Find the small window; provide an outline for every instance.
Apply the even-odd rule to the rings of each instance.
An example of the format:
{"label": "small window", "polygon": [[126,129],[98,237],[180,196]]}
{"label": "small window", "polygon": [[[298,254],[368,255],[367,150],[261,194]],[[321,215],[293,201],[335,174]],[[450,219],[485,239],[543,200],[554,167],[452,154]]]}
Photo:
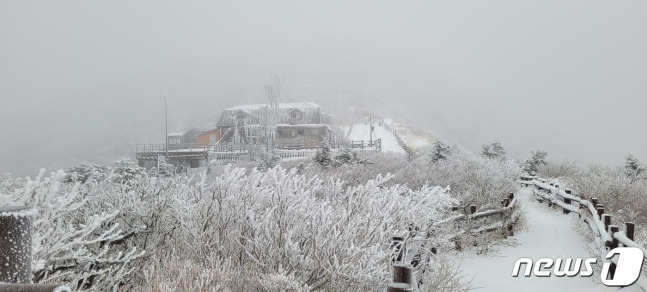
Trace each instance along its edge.
{"label": "small window", "polygon": [[295,110],[291,112],[290,117],[293,120],[300,120],[302,117],[302,113],[300,111],[296,110]]}

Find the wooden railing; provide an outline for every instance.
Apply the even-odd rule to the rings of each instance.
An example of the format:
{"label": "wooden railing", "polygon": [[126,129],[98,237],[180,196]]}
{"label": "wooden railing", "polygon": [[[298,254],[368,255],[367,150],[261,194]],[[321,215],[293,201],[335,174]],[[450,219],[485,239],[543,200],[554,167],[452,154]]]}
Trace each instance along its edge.
{"label": "wooden railing", "polygon": [[378,124],[383,127],[388,131],[392,133],[395,136],[398,143],[407,154],[407,155],[409,159],[413,159],[415,156],[413,151],[405,144],[397,130],[393,128],[387,123],[382,119],[378,119]]}
{"label": "wooden railing", "polygon": [[[571,190],[553,182],[549,182],[545,179],[538,178],[526,179],[522,178],[522,184],[528,187],[535,186],[533,192],[539,202],[547,201],[549,206],[554,208],[561,207],[564,214],[575,213],[587,223],[595,237],[600,254],[600,258],[604,261],[606,255],[609,251],[622,245],[628,247],[635,247],[641,249],[644,255],[644,260],[647,259],[647,249],[634,241],[634,236],[635,224],[632,222],[626,222],[623,229],[616,225],[611,224],[611,215],[606,213],[603,205],[598,203],[598,198],[593,198],[585,199],[585,198],[573,195]],[[647,278],[644,272],[636,283],[642,290],[647,291]],[[612,258],[609,270],[612,276],[617,266],[617,261]]]}
{"label": "wooden railing", "polygon": [[[423,232],[410,231],[406,236],[394,236],[391,240],[391,268],[392,282],[387,285],[387,292],[418,291],[425,270],[424,266],[438,251],[438,246],[428,246],[428,240],[435,235],[436,229],[445,225],[462,221],[466,222],[463,229],[448,238],[450,242],[454,242],[456,249],[461,249],[462,243],[460,243],[459,236],[466,234],[474,235],[486,232],[499,231],[505,236],[513,236],[513,226],[518,222],[518,217],[513,217],[514,209],[518,204],[513,192],[500,201],[501,208],[477,212],[477,205],[471,205],[463,208],[462,213],[434,223],[427,231]],[[487,225],[477,226],[476,220],[493,217],[495,222]],[[453,207],[452,211],[460,212],[459,207]]]}
{"label": "wooden railing", "polygon": [[374,140],[365,141],[363,140],[353,141],[349,141],[347,145],[349,147],[353,149],[357,149],[374,148],[377,150],[381,149],[381,139],[376,139]]}

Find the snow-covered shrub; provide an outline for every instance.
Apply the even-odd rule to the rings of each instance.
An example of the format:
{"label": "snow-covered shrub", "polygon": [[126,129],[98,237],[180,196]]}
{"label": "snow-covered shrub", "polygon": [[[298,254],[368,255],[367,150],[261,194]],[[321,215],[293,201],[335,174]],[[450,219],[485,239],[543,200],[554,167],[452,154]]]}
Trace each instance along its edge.
{"label": "snow-covered shrub", "polygon": [[89,181],[95,183],[103,180],[110,172],[110,168],[104,165],[100,165],[94,164],[87,162],[83,162],[69,169],[66,173],[65,182],[76,182],[85,183]]}
{"label": "snow-covered shrub", "polygon": [[130,188],[135,187],[140,184],[142,180],[148,177],[147,173],[145,169],[136,165],[128,158],[125,157],[115,162],[115,164],[112,175],[110,177],[113,182],[126,188]]}
{"label": "snow-covered shrub", "polygon": [[[359,152],[353,152],[353,154],[343,154],[343,150],[336,156],[349,157],[348,163],[336,163],[336,167],[322,168],[315,164],[301,167],[301,173],[309,176],[332,177],[343,179],[346,186],[354,186],[365,183],[380,174],[385,175],[390,173],[392,174],[400,170],[407,164],[407,160],[405,156],[394,153],[385,153],[369,151]],[[281,164],[286,168],[297,167],[303,162],[285,162]],[[392,180],[385,182],[385,185],[393,185]]]}
{"label": "snow-covered shrub", "polygon": [[[150,169],[148,173],[150,176],[161,177],[167,177],[174,176],[176,172],[176,166],[167,162],[163,155],[158,155],[157,166]],[[122,168],[131,170],[134,167],[132,163],[120,161],[116,163]]]}
{"label": "snow-covered shrub", "polygon": [[145,277],[145,284],[138,290],[144,292],[173,292],[180,291],[203,292],[265,291],[270,292],[303,292],[310,291],[309,287],[301,285],[292,275],[279,274],[271,275],[250,273],[235,267],[228,260],[223,263],[212,263],[207,266],[202,265],[186,260],[175,260],[165,263],[159,267],[153,266],[144,271]]}
{"label": "snow-covered shrub", "polygon": [[626,175],[623,169],[600,165],[592,165],[587,169],[571,177],[563,178],[567,186],[575,191],[575,193],[587,199],[593,197],[598,198],[598,202],[604,205],[606,212],[612,215],[612,223],[621,226],[626,222],[635,222],[638,235],[638,229],[647,227],[647,181],[643,180],[636,180]]}
{"label": "snow-covered shrub", "polygon": [[339,152],[334,158],[332,165],[336,167],[347,165],[366,165],[370,163],[368,159],[363,159],[359,158],[358,153],[349,147],[343,147]]}
{"label": "snow-covered shrub", "polygon": [[470,280],[466,279],[467,275],[462,273],[460,269],[460,263],[451,262],[451,260],[441,256],[435,256],[432,260],[433,263],[427,272],[423,274],[422,281],[423,284],[419,287],[421,291],[448,292],[466,292],[472,290],[473,288]]}
{"label": "snow-covered shrub", "polygon": [[257,165],[258,169],[262,171],[266,171],[268,169],[273,168],[279,164],[281,160],[281,158],[275,149],[266,150],[261,148],[260,153],[260,154]]}
{"label": "snow-covered shrub", "polygon": [[[445,218],[450,207],[458,202],[449,195],[449,189],[421,185],[415,191],[402,184],[391,183],[392,176],[374,174],[395,167],[406,165],[406,158],[393,156],[390,160],[367,167],[358,165],[348,165],[336,168],[338,176],[326,174],[327,170],[316,167],[307,168],[287,170],[279,166],[265,170],[235,168],[229,165],[213,171],[188,176],[150,177],[142,169],[122,160],[103,181],[80,183],[65,181],[66,174],[60,171],[48,178],[40,176],[35,180],[13,179],[8,176],[0,177],[0,193],[2,201],[17,205],[37,206],[41,210],[34,229],[34,280],[43,283],[65,283],[79,290],[94,290],[98,291],[148,289],[155,291],[199,291],[191,288],[185,290],[161,280],[161,276],[173,274],[173,266],[187,265],[191,267],[185,282],[198,281],[193,275],[208,277],[210,270],[223,276],[230,291],[269,291],[280,286],[329,291],[370,291],[383,288],[389,277],[389,237],[409,233],[411,226],[424,231],[431,223]],[[441,232],[427,240],[438,247],[449,244]],[[354,174],[355,183],[347,184],[341,180],[347,174]],[[242,279],[257,279],[253,281],[235,282],[241,274]]]}
{"label": "snow-covered shrub", "polygon": [[[115,246],[114,243],[124,238],[119,225],[113,223],[114,218],[119,214],[119,209],[103,210],[91,210],[87,208],[88,197],[79,192],[79,183],[65,183],[66,175],[63,171],[54,172],[47,178],[43,168],[35,179],[15,179],[11,187],[3,188],[0,193],[0,201],[3,205],[30,206],[38,210],[33,222],[32,263],[33,281],[37,283],[64,283],[76,290],[114,291],[130,281],[133,267],[132,262],[144,254],[136,248]],[[3,185],[8,186],[10,179],[5,178]]]}
{"label": "snow-covered shrub", "polygon": [[546,178],[552,178],[559,179],[563,177],[572,177],[577,175],[580,170],[574,161],[567,160],[555,161],[550,160],[545,163],[547,164],[541,164],[537,166],[538,172],[538,176]]}
{"label": "snow-covered shrub", "polygon": [[390,257],[388,239],[393,235],[407,233],[407,227],[412,224],[423,228],[439,218],[455,201],[447,194],[448,189],[424,187],[417,191],[398,185],[387,187],[382,185],[390,178],[380,176],[361,185],[345,188],[343,181],[298,175],[296,169],[288,170],[279,167],[263,172],[254,170],[247,174],[245,170],[228,167],[223,175],[210,180],[204,175],[186,195],[187,202],[178,205],[185,244],[180,246],[178,250],[194,261],[229,258],[237,267],[261,274],[279,274],[284,271],[315,290],[340,290],[348,289],[353,291],[374,290],[384,286],[389,276],[388,265]]}
{"label": "snow-covered shrub", "polygon": [[480,208],[496,208],[503,197],[517,189],[515,181],[521,173],[520,167],[510,160],[493,160],[462,151],[457,151],[445,159],[430,163],[424,156],[413,160],[403,169],[395,174],[394,182],[408,185],[415,189],[425,184],[450,186],[453,195],[460,200],[462,205],[476,205]]}

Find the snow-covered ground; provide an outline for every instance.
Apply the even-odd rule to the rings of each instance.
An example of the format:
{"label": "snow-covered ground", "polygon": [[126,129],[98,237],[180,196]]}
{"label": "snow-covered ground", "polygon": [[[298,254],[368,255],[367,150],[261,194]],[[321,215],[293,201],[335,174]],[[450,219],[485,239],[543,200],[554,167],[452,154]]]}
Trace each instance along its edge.
{"label": "snow-covered ground", "polygon": [[[386,129],[378,125],[374,125],[373,140],[382,139],[382,152],[393,152],[397,153],[406,154],[404,150],[398,143],[397,139],[394,134],[393,134]],[[357,123],[352,126],[350,130],[350,134],[348,135],[348,139],[354,141],[364,141],[368,142],[370,139],[370,126],[366,123]]]}
{"label": "snow-covered ground", "polygon": [[635,292],[643,290],[636,285],[620,289],[611,287],[607,287],[600,283],[599,275],[595,274],[591,277],[558,277],[554,276],[548,277],[512,277],[511,275],[515,261],[522,257],[528,257],[534,260],[543,257],[554,258],[558,257],[567,258],[588,258],[592,256],[583,248],[588,242],[584,236],[574,231],[574,220],[579,220],[576,213],[565,215],[561,214],[561,210],[555,210],[548,208],[546,204],[540,204],[534,199],[531,189],[522,189],[517,195],[526,210],[528,230],[520,232],[513,237],[520,245],[504,247],[494,254],[484,256],[467,253],[457,255],[456,261],[461,261],[461,269],[473,279],[472,285],[478,291],[612,291]]}

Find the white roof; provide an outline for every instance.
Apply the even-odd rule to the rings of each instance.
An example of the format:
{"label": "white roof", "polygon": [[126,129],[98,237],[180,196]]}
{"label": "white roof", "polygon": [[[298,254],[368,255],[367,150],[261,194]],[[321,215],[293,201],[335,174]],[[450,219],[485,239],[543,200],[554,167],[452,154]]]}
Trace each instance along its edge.
{"label": "white roof", "polygon": [[[301,108],[320,107],[319,105],[313,102],[301,102],[297,103],[279,103],[278,106],[280,108]],[[246,105],[241,105],[225,109],[228,110],[250,110],[259,109],[263,107],[267,106],[267,104],[244,104]]]}

